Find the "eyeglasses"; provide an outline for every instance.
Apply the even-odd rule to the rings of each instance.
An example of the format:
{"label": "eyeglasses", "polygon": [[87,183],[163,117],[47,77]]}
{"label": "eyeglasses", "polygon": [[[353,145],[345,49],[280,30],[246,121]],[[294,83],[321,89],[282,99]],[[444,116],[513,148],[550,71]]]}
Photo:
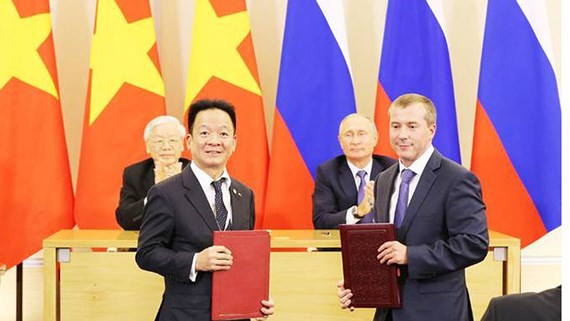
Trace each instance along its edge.
{"label": "eyeglasses", "polygon": [[160,138],[150,139],[149,142],[152,147],[157,149],[163,147],[165,143],[169,145],[171,147],[177,147],[182,143],[182,139],[178,137],[172,137],[168,138]]}

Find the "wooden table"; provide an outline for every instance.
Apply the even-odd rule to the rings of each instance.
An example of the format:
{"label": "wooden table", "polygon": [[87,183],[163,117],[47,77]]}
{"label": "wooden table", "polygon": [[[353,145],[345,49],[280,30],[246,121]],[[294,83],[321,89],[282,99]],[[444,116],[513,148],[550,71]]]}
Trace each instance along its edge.
{"label": "wooden table", "polygon": [[[66,320],[153,320],[159,305],[164,286],[161,276],[138,269],[134,259],[134,252],[107,251],[107,248],[118,248],[135,249],[137,244],[138,232],[113,230],[62,230],[44,240],[44,321]],[[339,250],[340,244],[338,230],[271,230],[271,294],[276,303],[276,313],[270,320],[352,321],[372,319],[374,309],[358,309],[351,313],[340,309],[336,292],[336,284],[342,277],[342,264]],[[520,240],[492,231],[489,253],[483,262],[467,269],[467,279],[476,321],[480,319],[491,297],[520,292]]]}

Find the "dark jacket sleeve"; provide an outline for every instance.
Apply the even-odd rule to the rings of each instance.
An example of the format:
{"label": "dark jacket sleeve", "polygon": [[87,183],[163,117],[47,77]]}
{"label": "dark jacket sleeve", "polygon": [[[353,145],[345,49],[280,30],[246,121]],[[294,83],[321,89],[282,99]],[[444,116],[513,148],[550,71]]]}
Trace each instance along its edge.
{"label": "dark jacket sleeve", "polygon": [[312,198],[313,198],[313,224],[316,229],[334,229],[338,228],[338,225],[346,223],[346,213],[349,207],[343,209],[338,207],[338,201],[330,182],[321,166],[317,168],[315,187]]}
{"label": "dark jacket sleeve", "polygon": [[139,191],[142,187],[138,186],[140,183],[140,179],[135,179],[132,172],[127,167],[123,173],[122,188],[121,186],[119,204],[116,210],[116,218],[119,225],[126,230],[139,230],[142,222],[142,217],[144,205],[144,198],[147,196],[145,192],[143,196]]}
{"label": "dark jacket sleeve", "polygon": [[490,302],[481,320],[482,321],[496,321],[495,310],[495,303],[496,301],[494,297]]}

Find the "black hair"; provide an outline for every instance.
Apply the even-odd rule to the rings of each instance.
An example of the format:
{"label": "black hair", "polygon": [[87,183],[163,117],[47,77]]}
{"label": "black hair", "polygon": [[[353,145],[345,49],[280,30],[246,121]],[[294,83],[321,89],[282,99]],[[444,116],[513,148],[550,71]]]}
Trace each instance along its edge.
{"label": "black hair", "polygon": [[226,112],[229,116],[232,122],[234,129],[234,134],[237,129],[237,125],[235,109],[233,105],[226,101],[218,99],[203,99],[192,103],[189,109],[188,116],[188,130],[191,135],[193,128],[195,120],[199,112],[210,109],[218,109]]}

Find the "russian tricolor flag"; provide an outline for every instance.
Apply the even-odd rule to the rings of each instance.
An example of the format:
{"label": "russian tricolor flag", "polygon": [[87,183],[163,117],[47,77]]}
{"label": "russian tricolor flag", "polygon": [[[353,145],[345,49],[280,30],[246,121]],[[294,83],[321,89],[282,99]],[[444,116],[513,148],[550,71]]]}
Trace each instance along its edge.
{"label": "russian tricolor flag", "polygon": [[561,111],[556,78],[551,62],[550,38],[546,9],[541,1],[489,0],[488,5],[482,57],[474,134],[472,169],[481,180],[490,229],[520,238],[523,247],[531,243],[561,225]]}
{"label": "russian tricolor flag", "polygon": [[343,2],[334,0],[304,0],[288,2],[279,78],[267,191],[266,210],[263,227],[268,228],[312,228],[311,203],[311,196],[314,186],[315,171],[319,164],[342,153],[338,140],[338,130],[341,120],[347,115],[356,111],[354,94],[349,65]]}
{"label": "russian tricolor flag", "polygon": [[409,1],[389,0],[388,5],[382,50],[375,114],[375,121],[379,131],[379,143],[374,152],[386,155],[395,155],[390,147],[388,138],[389,128],[387,111],[392,101],[402,94],[409,93],[416,93],[426,96],[435,104],[437,111],[437,132],[434,139],[434,145],[443,155],[460,163],[461,159],[459,146],[453,83],[448,48],[445,33],[445,27],[442,4],[440,0],[421,0]]}

